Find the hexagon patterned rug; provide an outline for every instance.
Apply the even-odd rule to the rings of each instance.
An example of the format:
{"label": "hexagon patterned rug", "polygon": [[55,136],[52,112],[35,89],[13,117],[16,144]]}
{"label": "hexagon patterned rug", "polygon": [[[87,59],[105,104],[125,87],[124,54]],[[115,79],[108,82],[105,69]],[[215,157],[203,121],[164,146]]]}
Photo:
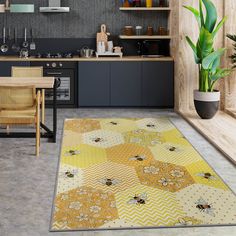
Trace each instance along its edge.
{"label": "hexagon patterned rug", "polygon": [[51,223],[51,231],[114,229],[166,227],[177,227],[223,225],[236,225],[236,196],[170,121],[166,118],[149,119],[74,119],[65,121],[61,155],[59,163],[58,177]]}

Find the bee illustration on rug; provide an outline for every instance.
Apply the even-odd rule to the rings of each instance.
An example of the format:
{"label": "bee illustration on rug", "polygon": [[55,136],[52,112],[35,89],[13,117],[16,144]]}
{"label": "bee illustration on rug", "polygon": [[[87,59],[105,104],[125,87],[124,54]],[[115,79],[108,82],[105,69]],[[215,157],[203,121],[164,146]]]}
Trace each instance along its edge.
{"label": "bee illustration on rug", "polygon": [[139,162],[146,160],[147,158],[143,155],[135,155],[137,156],[132,156],[134,157],[129,158],[129,160],[134,161],[141,161]]}
{"label": "bee illustration on rug", "polygon": [[194,204],[196,204],[196,208],[200,210],[200,212],[203,212],[214,217],[215,216],[214,212],[214,208],[212,208],[212,205],[207,203],[203,198],[201,198]]}
{"label": "bee illustration on rug", "polygon": [[96,143],[100,143],[106,141],[102,138],[98,137],[94,138],[91,140]]}
{"label": "bee illustration on rug", "polygon": [[112,121],[110,122],[108,123],[115,126],[119,124],[118,123],[114,121]]}
{"label": "bee illustration on rug", "polygon": [[206,172],[207,173],[203,172],[200,172],[202,173],[197,173],[196,176],[198,176],[208,180],[212,180],[213,181],[218,179],[210,173]]}
{"label": "bee illustration on rug", "polygon": [[127,203],[127,204],[131,204],[142,205],[146,204],[146,202],[148,198],[146,193],[141,193],[143,194],[135,194],[135,196],[130,199]]}
{"label": "bee illustration on rug", "polygon": [[178,147],[170,145],[167,145],[166,148],[168,151],[173,152],[181,152],[182,150]]}
{"label": "bee illustration on rug", "polygon": [[152,123],[150,123],[146,125],[146,127],[151,128],[156,128],[156,125]]}
{"label": "bee illustration on rug", "polygon": [[103,185],[110,186],[114,186],[119,184],[120,182],[121,184],[121,181],[116,179],[110,178],[104,178],[97,181]]}
{"label": "bee illustration on rug", "polygon": [[78,174],[78,170],[76,169],[72,170],[68,171],[70,170],[68,170],[60,174],[61,177],[68,178],[73,178]]}
{"label": "bee illustration on rug", "polygon": [[66,152],[65,155],[66,156],[72,156],[79,155],[81,152],[78,150],[70,150]]}

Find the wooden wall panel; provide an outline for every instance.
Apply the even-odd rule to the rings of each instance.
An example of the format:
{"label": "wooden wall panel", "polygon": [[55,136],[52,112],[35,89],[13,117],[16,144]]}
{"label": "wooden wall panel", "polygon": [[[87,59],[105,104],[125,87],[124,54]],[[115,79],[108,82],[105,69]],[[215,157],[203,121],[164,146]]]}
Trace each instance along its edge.
{"label": "wooden wall panel", "polygon": [[[236,111],[236,71],[234,71],[229,78],[229,79],[225,81],[225,108],[231,109]],[[236,19],[235,15],[236,9],[236,1],[234,0],[226,0],[225,5],[225,15],[227,15],[228,19],[225,26],[225,33],[236,34]],[[228,58],[233,52],[233,50],[232,41],[226,38],[225,39],[225,46],[228,50],[227,49],[227,54],[225,58],[225,66],[230,67],[232,66],[231,63],[230,59]]]}

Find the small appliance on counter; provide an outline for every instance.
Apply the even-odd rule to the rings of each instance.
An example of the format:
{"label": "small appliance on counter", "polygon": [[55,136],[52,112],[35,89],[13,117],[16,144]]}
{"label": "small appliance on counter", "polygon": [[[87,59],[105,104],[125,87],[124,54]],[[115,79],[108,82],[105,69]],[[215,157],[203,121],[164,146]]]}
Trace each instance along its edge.
{"label": "small appliance on counter", "polygon": [[137,43],[138,51],[137,49],[138,55],[145,57],[157,57],[168,56],[169,54],[169,50],[168,43],[164,42],[161,40],[145,40]]}

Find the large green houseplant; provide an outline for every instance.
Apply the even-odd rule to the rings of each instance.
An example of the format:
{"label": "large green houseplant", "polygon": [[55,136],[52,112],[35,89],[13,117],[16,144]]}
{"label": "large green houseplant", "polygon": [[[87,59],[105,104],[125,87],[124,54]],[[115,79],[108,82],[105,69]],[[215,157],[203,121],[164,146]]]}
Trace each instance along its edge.
{"label": "large green houseplant", "polygon": [[[230,69],[220,67],[221,62],[221,58],[225,51],[225,48],[214,49],[214,41],[220,28],[223,26],[226,20],[225,16],[217,25],[217,11],[215,6],[211,0],[199,0],[199,10],[196,9],[190,6],[183,6],[187,9],[191,11],[194,15],[197,21],[199,28],[199,36],[196,45],[187,35],[186,39],[193,51],[196,64],[198,65],[199,71],[199,89],[194,91],[194,99],[195,107],[200,117],[204,119],[209,119],[213,117],[216,113],[219,107],[220,92],[214,90],[216,83],[219,79],[224,77],[230,74]],[[203,7],[205,7],[205,15],[203,12]]]}

